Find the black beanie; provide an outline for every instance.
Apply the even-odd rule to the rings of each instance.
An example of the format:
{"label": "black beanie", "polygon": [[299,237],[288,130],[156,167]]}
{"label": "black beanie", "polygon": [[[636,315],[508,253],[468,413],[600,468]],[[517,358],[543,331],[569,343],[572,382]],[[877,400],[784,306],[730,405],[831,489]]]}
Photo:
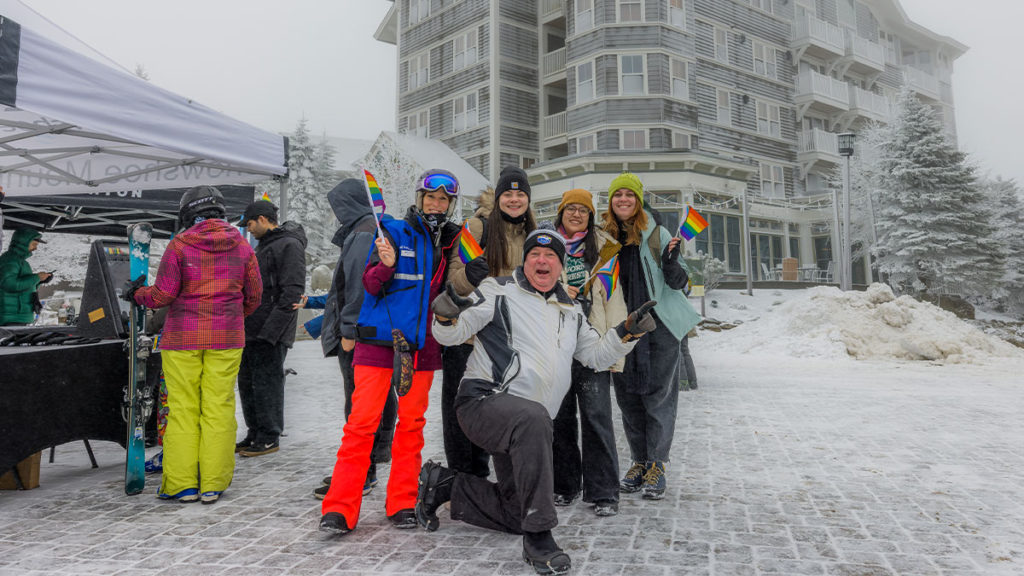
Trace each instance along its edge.
{"label": "black beanie", "polygon": [[514,166],[507,166],[501,172],[495,188],[495,200],[504,192],[510,190],[521,190],[530,198],[531,190],[527,175],[523,170]]}
{"label": "black beanie", "polygon": [[534,248],[538,247],[544,247],[552,249],[558,256],[561,262],[564,264],[566,252],[565,242],[562,236],[554,231],[546,229],[536,229],[528,235],[524,243],[523,250],[523,258],[525,262],[527,254]]}

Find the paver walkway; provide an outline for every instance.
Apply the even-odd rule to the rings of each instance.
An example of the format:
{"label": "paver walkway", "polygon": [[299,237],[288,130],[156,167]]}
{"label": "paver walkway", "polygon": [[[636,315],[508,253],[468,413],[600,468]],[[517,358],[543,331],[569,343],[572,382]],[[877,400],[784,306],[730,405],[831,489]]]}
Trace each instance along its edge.
{"label": "paver walkway", "polygon": [[[584,503],[560,510],[561,524],[554,533],[573,558],[576,574],[678,575],[751,575],[1024,574],[1024,422],[1024,388],[1010,375],[978,378],[971,367],[934,367],[934,373],[915,368],[904,374],[891,364],[831,364],[809,361],[801,374],[773,374],[769,366],[756,367],[712,350],[702,340],[694,346],[702,388],[682,395],[666,498],[658,503],[623,494],[619,516],[598,519]],[[335,361],[320,358],[318,343],[299,342],[287,362],[300,373],[287,381],[287,435],[278,454],[238,460],[234,483],[219,503],[209,507],[156,501],[157,478],[152,477],[143,496],[127,497],[122,493],[123,453],[113,444],[95,443],[101,469],[90,470],[80,442],[58,447],[56,464],[43,463],[41,488],[26,492],[0,492],[0,575],[156,574],[181,575],[421,574],[528,575],[534,572],[520,560],[521,539],[450,521],[443,512],[439,532],[393,529],[383,514],[383,485],[367,497],[357,531],[333,540],[316,531],[321,508],[310,492],[331,469],[340,434],[341,396]],[[429,410],[424,457],[443,460],[437,404]],[[849,370],[848,380],[837,384],[835,370]]]}

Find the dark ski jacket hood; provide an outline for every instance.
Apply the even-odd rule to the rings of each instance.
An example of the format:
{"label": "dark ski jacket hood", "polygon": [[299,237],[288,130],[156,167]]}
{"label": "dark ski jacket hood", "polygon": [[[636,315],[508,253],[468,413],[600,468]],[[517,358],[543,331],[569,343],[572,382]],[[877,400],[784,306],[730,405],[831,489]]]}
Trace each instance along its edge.
{"label": "dark ski jacket hood", "polygon": [[331,207],[340,225],[331,241],[336,245],[342,247],[347,236],[363,218],[372,217],[373,213],[369,201],[364,183],[360,179],[350,178],[344,180],[334,187],[327,195]]}

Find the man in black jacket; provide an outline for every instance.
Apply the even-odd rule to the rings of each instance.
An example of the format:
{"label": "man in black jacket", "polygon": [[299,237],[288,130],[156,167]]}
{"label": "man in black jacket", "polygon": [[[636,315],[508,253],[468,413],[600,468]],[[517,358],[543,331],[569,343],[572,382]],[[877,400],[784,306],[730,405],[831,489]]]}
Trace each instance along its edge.
{"label": "man in black jacket", "polygon": [[283,422],[284,392],[284,361],[288,350],[294,342],[298,315],[293,305],[300,302],[305,286],[305,250],[307,239],[301,226],[291,221],[278,225],[277,207],[269,201],[259,200],[247,206],[241,223],[259,242],[255,250],[263,283],[262,302],[255,312],[245,319],[246,342],[238,375],[238,385],[245,423],[248,429],[245,439],[236,444],[236,451],[243,456],[258,456],[278,451]]}
{"label": "man in black jacket", "polygon": [[[365,185],[361,179],[350,178],[342,181],[328,193],[328,200],[340,224],[332,240],[341,250],[325,306],[321,337],[324,357],[337,356],[342,373],[345,398],[344,412],[346,421],[351,412],[351,398],[355,388],[352,362],[356,335],[356,326],[365,293],[361,279],[367,263],[367,257],[373,248],[377,228],[374,214],[370,206]],[[366,496],[377,483],[376,464],[390,461],[391,442],[394,434],[397,415],[397,394],[392,390],[387,399],[379,427],[375,435],[370,465],[363,491]],[[330,476],[323,479],[323,485],[314,490],[314,495],[322,500],[329,489]]]}

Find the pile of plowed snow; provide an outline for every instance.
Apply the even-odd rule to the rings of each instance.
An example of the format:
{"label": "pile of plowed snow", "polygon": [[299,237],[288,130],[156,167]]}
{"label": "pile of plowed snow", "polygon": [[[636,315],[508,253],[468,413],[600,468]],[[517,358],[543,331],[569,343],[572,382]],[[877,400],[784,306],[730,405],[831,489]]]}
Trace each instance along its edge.
{"label": "pile of plowed snow", "polygon": [[1024,358],[1024,352],[994,336],[988,335],[939,307],[906,296],[896,297],[888,286],[875,283],[864,292],[856,291],[843,292],[834,287],[817,287],[804,290],[784,301],[776,301],[755,319],[750,320],[733,329],[709,336],[718,343],[740,352],[779,354],[796,357],[925,360],[953,363],[977,363],[992,357]]}

